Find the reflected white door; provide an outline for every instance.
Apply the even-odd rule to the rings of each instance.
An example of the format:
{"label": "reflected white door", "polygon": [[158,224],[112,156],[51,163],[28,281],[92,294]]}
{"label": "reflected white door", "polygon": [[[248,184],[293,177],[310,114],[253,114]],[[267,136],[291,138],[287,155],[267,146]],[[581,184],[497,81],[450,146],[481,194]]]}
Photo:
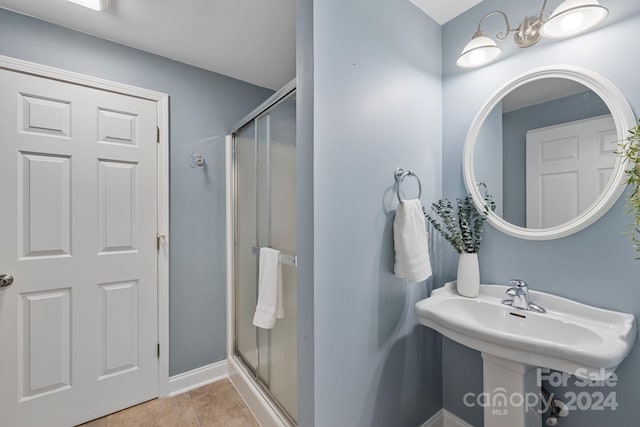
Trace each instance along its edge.
{"label": "reflected white door", "polygon": [[157,230],[157,150],[156,137],[157,115],[155,102],[0,69],[0,273],[10,274],[16,279],[11,286],[0,289],[0,425],[13,427],[72,426],[157,396],[157,255],[155,241]]}
{"label": "reflected white door", "polygon": [[614,121],[610,115],[602,116],[529,131],[526,142],[526,172],[527,228],[545,228],[557,226],[574,218],[586,210],[597,198],[608,183],[614,167],[617,135]]}

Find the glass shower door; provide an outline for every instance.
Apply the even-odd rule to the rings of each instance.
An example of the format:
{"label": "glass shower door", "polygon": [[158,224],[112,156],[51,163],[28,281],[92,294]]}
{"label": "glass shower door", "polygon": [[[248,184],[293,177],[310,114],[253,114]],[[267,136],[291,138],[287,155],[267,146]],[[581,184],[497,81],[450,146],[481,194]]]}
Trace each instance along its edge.
{"label": "glass shower door", "polygon": [[254,375],[257,371],[258,363],[258,353],[256,329],[252,322],[257,299],[257,259],[252,250],[257,244],[257,208],[256,131],[255,121],[236,132],[235,139],[236,172],[235,215],[235,351]]}
{"label": "glass shower door", "polygon": [[277,320],[274,328],[270,330],[259,329],[252,325],[258,293],[257,272],[258,266],[257,247],[271,247],[286,255],[296,256],[296,170],[295,93],[285,98],[237,132],[235,140],[236,160],[236,327],[236,353],[249,369],[257,381],[293,423],[297,416],[297,294],[295,265],[282,264],[283,294],[285,317]]}

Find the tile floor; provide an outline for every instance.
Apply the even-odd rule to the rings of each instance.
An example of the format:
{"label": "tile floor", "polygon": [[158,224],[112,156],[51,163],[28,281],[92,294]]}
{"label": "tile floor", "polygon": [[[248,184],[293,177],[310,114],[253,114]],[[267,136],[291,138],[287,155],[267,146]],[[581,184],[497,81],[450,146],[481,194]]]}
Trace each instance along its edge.
{"label": "tile floor", "polygon": [[129,408],[90,422],[78,427],[258,427],[259,425],[231,383],[225,379],[171,398],[157,399]]}

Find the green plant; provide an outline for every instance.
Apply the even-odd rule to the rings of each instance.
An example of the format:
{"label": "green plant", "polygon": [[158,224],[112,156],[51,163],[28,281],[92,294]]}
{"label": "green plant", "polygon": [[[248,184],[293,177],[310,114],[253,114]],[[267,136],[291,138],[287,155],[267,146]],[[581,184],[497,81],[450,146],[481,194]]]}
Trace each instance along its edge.
{"label": "green plant", "polygon": [[[631,237],[633,246],[636,252],[640,253],[640,119],[636,127],[629,130],[629,135],[625,141],[619,144],[619,151],[616,153],[628,162],[628,167],[626,170],[626,179],[625,183],[631,187],[630,193],[627,197],[626,212],[624,213],[634,216],[634,222],[629,224],[632,228],[628,233]],[[640,257],[635,259],[640,260]]]}
{"label": "green plant", "polygon": [[[478,253],[482,237],[483,228],[489,212],[495,210],[496,205],[491,195],[484,196],[484,207],[482,212],[478,212],[471,196],[469,195],[456,199],[456,207],[447,199],[442,199],[437,202],[432,204],[431,209],[433,216],[428,213],[424,213],[431,224],[454,248],[459,253]],[[435,218],[438,217],[440,221]]]}

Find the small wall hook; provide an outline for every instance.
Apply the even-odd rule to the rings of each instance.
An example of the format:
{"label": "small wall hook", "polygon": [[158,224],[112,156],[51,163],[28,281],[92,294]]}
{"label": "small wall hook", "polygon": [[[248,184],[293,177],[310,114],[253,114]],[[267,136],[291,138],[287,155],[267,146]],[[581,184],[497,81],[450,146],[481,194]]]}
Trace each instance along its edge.
{"label": "small wall hook", "polygon": [[488,196],[488,188],[485,181],[483,180],[481,181],[476,182],[476,184],[478,188],[478,190],[484,193],[483,196],[486,197]]}
{"label": "small wall hook", "polygon": [[200,167],[204,166],[204,165],[206,161],[204,155],[191,153],[192,159],[191,167],[194,168],[199,166]]}

